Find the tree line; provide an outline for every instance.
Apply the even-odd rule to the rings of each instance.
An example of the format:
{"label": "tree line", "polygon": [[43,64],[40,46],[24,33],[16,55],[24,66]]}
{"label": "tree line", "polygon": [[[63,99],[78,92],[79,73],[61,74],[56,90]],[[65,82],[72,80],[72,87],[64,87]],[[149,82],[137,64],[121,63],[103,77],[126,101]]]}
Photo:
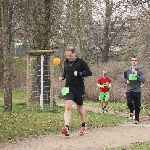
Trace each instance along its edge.
{"label": "tree line", "polygon": [[34,49],[39,50],[44,50],[57,48],[55,55],[64,59],[64,49],[69,45],[75,46],[78,52],[78,56],[84,58],[91,64],[98,63],[106,63],[111,59],[119,61],[128,60],[129,56],[136,53],[141,59],[148,59],[150,43],[148,42],[150,37],[149,32],[150,15],[149,5],[149,1],[121,0],[116,1],[112,0],[56,0],[58,1],[50,0],[0,0],[0,31],[1,35],[0,40],[0,68],[1,80],[4,84],[4,109],[10,111],[12,110],[12,87],[11,83],[12,77],[12,64],[14,45],[18,40],[22,43],[26,50]]}

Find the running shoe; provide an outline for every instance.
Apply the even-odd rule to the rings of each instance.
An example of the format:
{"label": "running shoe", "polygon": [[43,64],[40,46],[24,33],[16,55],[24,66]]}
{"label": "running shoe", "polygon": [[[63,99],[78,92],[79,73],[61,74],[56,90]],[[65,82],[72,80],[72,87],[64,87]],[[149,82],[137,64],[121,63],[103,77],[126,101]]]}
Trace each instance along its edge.
{"label": "running shoe", "polygon": [[108,111],[105,107],[104,110],[104,111],[108,113]]}
{"label": "running shoe", "polygon": [[61,133],[65,135],[65,136],[69,136],[69,131],[68,127],[63,127],[61,131]]}
{"label": "running shoe", "polygon": [[104,113],[104,108],[102,108],[102,113]]}
{"label": "running shoe", "polygon": [[133,121],[134,124],[139,124],[139,123],[135,118]]}
{"label": "running shoe", "polygon": [[85,134],[86,132],[87,126],[85,125],[86,126],[81,126],[80,130],[80,134],[79,132],[80,136],[81,136]]}
{"label": "running shoe", "polygon": [[134,114],[130,113],[129,118],[129,120],[133,120],[133,115]]}

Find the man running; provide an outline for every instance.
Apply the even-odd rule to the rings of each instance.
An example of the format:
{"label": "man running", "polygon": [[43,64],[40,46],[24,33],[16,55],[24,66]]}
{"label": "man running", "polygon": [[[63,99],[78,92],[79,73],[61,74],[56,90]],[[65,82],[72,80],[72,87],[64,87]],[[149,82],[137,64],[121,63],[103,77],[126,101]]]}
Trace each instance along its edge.
{"label": "man running", "polygon": [[133,119],[133,123],[136,124],[140,123],[139,122],[139,118],[141,103],[141,87],[144,85],[145,79],[144,75],[141,69],[137,66],[138,62],[138,61],[137,57],[133,56],[131,59],[131,66],[125,70],[124,75],[125,84],[127,85],[126,89],[126,93],[127,105],[130,111],[130,118],[133,113],[135,110],[135,119]]}
{"label": "man running", "polygon": [[[84,77],[91,76],[92,76],[92,73],[86,62],[82,59],[77,57],[75,52],[75,48],[74,47],[70,47],[66,49],[66,55],[67,59],[64,62],[64,69],[63,73],[61,77],[59,77],[59,81],[66,79],[66,82],[64,90],[65,102],[65,110],[64,114],[65,128],[66,132],[61,132],[66,135],[64,136],[69,136],[69,125],[71,117],[71,110],[73,102],[73,100],[76,104],[77,111],[78,111],[82,122],[80,130],[80,135],[84,135],[85,133],[86,126],[85,121],[85,116],[83,108],[83,96],[85,88],[84,83]],[[64,128],[63,129],[64,131]]]}
{"label": "man running", "polygon": [[111,80],[107,75],[107,71],[103,71],[103,75],[99,78],[97,82],[97,85],[100,89],[100,93],[99,98],[101,105],[103,114],[105,110],[107,113],[107,109],[106,108],[108,104],[108,101],[110,97],[109,90],[111,86]]}

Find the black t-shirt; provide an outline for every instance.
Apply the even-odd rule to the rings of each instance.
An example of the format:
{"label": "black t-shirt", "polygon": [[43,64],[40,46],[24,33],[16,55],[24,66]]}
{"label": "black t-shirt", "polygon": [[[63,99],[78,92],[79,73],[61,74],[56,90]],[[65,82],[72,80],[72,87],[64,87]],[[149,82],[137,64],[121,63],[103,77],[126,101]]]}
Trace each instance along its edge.
{"label": "black t-shirt", "polygon": [[[62,77],[66,78],[66,82],[65,86],[70,88],[70,90],[76,90],[80,89],[78,90],[84,89],[84,77],[91,76],[92,76],[92,71],[91,73],[90,69],[87,64],[84,60],[80,58],[76,58],[76,60],[72,62],[70,62],[67,58],[64,62],[64,71]],[[77,76],[74,76],[74,71],[77,71]]]}

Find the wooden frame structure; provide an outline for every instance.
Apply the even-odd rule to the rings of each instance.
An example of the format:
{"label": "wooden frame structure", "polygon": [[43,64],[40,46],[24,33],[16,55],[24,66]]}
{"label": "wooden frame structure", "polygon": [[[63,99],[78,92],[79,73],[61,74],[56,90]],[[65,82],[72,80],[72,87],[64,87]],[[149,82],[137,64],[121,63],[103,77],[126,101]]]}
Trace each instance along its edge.
{"label": "wooden frame structure", "polygon": [[[29,88],[30,76],[30,71],[29,73],[30,67],[30,56],[43,56],[41,55],[46,56],[50,56],[50,63],[49,61],[50,65],[50,109],[53,109],[53,94],[54,80],[53,82],[54,76],[54,66],[52,62],[53,62],[54,56],[54,50],[30,50],[32,51],[28,51],[26,52],[27,56],[27,108],[29,108],[29,101],[31,93],[29,92],[31,92]],[[42,107],[41,109],[43,109]]]}

